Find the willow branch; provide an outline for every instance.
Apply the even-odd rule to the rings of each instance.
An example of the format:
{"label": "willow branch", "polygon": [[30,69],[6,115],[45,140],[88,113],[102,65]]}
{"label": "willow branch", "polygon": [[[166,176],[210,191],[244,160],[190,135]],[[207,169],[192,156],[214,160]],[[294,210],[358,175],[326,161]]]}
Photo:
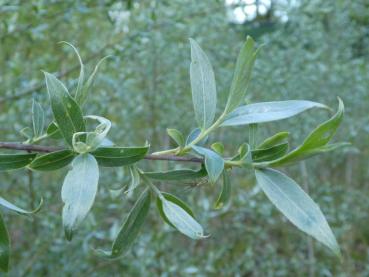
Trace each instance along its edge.
{"label": "willow branch", "polygon": [[[65,149],[60,147],[46,146],[35,145],[25,144],[14,142],[0,142],[0,148],[4,149],[23,150],[21,151],[35,152],[48,153],[58,151],[63,149]],[[192,157],[187,157],[171,155],[155,155],[149,154],[144,157],[144,159],[149,160],[175,161],[180,162],[186,162],[203,163],[203,159],[202,158]]]}

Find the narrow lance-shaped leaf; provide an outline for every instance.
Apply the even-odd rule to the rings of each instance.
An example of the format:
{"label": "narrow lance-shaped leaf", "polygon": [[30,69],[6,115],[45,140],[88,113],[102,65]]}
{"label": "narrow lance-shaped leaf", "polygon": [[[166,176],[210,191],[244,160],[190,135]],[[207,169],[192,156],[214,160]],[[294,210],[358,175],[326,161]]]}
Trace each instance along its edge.
{"label": "narrow lance-shaped leaf", "polygon": [[249,124],[260,123],[275,121],[285,119],[294,116],[307,110],[313,108],[323,108],[328,109],[328,107],[322,104],[310,101],[304,100],[289,100],[285,101],[263,102],[241,106],[234,110],[234,111],[227,115],[224,121],[220,126],[236,126]]}
{"label": "narrow lance-shaped leaf", "polygon": [[69,171],[64,180],[61,196],[64,203],[63,212],[63,222],[66,238],[71,241],[74,231],[86,216],[93,205],[98,186],[99,172],[98,165],[94,157],[89,154],[80,154],[72,161],[72,169]]}
{"label": "narrow lance-shaped leaf", "polygon": [[215,204],[215,209],[220,209],[226,205],[230,201],[231,195],[231,187],[230,178],[229,174],[227,170],[224,170],[223,173],[223,181],[221,193],[220,193],[218,198]]}
{"label": "narrow lance-shaped leaf", "polygon": [[192,146],[192,149],[196,151],[200,155],[204,156],[205,160],[205,167],[208,173],[209,179],[211,183],[215,183],[218,179],[222,172],[224,168],[224,159],[215,152],[209,149],[198,146]]}
{"label": "narrow lance-shaped leaf", "polygon": [[72,150],[62,150],[58,151],[39,156],[30,163],[28,167],[34,170],[45,171],[50,171],[59,169],[64,167],[71,163],[76,154],[71,151]]}
{"label": "narrow lance-shaped leaf", "polygon": [[158,180],[175,181],[179,181],[199,178],[207,176],[207,172],[205,168],[203,166],[200,170],[184,169],[171,170],[167,171],[157,172],[145,172],[144,175],[151,179]]}
{"label": "narrow lance-shaped leaf", "polygon": [[191,57],[190,74],[192,93],[192,97],[196,119],[198,123],[200,128],[206,128],[210,126],[213,122],[215,116],[216,108],[217,97],[216,92],[216,86],[214,74],[212,67],[209,60],[205,53],[194,39],[190,39],[191,47]]}
{"label": "narrow lance-shaped leaf", "polygon": [[259,50],[254,51],[254,40],[248,36],[245,43],[242,48],[237,59],[233,79],[230,90],[230,95],[229,95],[225,110],[225,115],[232,111],[244,100],[246,93],[251,77],[252,70],[257,54]]}
{"label": "narrow lance-shaped leaf", "polygon": [[31,153],[29,154],[0,154],[0,171],[2,171],[16,169],[22,168],[26,166],[32,162],[32,161],[36,156],[36,154]]}
{"label": "narrow lance-shaped leaf", "polygon": [[148,151],[149,146],[144,146],[142,147],[101,147],[90,153],[95,157],[98,162],[100,166],[107,167],[118,167],[123,166],[130,165],[144,158]]}
{"label": "narrow lance-shaped leaf", "polygon": [[289,144],[287,143],[281,143],[268,148],[252,150],[252,158],[253,162],[259,162],[275,160],[283,156],[287,153],[289,148]]}
{"label": "narrow lance-shaped leaf", "polygon": [[65,41],[61,41],[61,43],[64,43],[71,47],[75,53],[78,59],[80,66],[80,72],[78,80],[77,88],[75,94],[75,96],[79,95],[81,92],[84,82],[84,77],[85,73],[84,69],[84,65],[83,63],[80,55],[79,52],[75,46],[70,43]]}
{"label": "narrow lance-shaped leaf", "polygon": [[32,107],[32,114],[33,130],[34,136],[35,138],[39,137],[43,134],[44,126],[45,123],[44,122],[45,117],[44,116],[44,111],[42,107],[37,101],[33,100]]}
{"label": "narrow lance-shaped leaf", "polygon": [[176,129],[167,129],[167,132],[170,137],[176,142],[178,146],[183,147],[185,145],[185,141],[182,133]]}
{"label": "narrow lance-shaped leaf", "polygon": [[[200,134],[201,133],[201,129],[200,128],[196,128],[192,130],[186,139],[186,143],[184,144],[188,145],[194,141]],[[203,146],[207,141],[208,139],[208,136],[206,136],[200,141],[195,145]]]}
{"label": "narrow lance-shaped leaf", "polygon": [[139,232],[143,225],[149,211],[151,199],[150,191],[147,188],[141,195],[131,210],[127,218],[119,232],[112,246],[112,250],[110,251],[98,250],[98,253],[111,258],[115,258],[119,256],[123,255],[129,250],[139,233]]}
{"label": "narrow lance-shaped leaf", "polygon": [[289,135],[289,132],[280,132],[266,139],[255,148],[260,149],[264,149],[269,148],[276,145],[284,142],[288,139]]}
{"label": "narrow lance-shaped leaf", "polygon": [[205,238],[203,229],[201,225],[193,218],[189,212],[176,203],[169,199],[163,197],[159,200],[162,202],[162,210],[165,216],[170,223],[179,231],[189,237],[193,239],[198,239]]}
{"label": "narrow lance-shaped leaf", "polygon": [[41,208],[43,203],[43,199],[41,197],[41,200],[38,206],[38,207],[31,211],[25,210],[21,208],[20,208],[13,204],[1,197],[0,198],[0,205],[12,211],[16,212],[20,214],[26,215],[33,214],[37,213]]}
{"label": "narrow lance-shaped leaf", "polygon": [[[161,192],[161,195],[168,201],[170,201],[181,207],[184,210],[190,215],[193,217],[194,217],[194,215],[190,207],[184,202],[182,200],[171,194],[163,192]],[[175,228],[175,227],[168,219],[165,214],[163,210],[163,201],[162,201],[159,196],[157,199],[157,207],[160,215],[165,222],[171,226]]]}
{"label": "narrow lance-shaped leaf", "polygon": [[51,74],[44,72],[46,81],[47,89],[50,97],[51,105],[54,117],[59,129],[67,143],[72,147],[72,142],[73,134],[79,132],[85,132],[85,126],[81,110],[78,105],[71,96],[68,91],[64,84]]}
{"label": "narrow lance-shaped leaf", "polygon": [[48,126],[46,131],[48,138],[55,139],[62,139],[63,137],[63,136],[60,131],[56,123],[55,122],[51,122]]}
{"label": "narrow lance-shaped leaf", "polygon": [[280,158],[270,162],[260,163],[260,166],[279,166],[292,163],[312,156],[321,153],[333,150],[337,148],[342,147],[348,145],[347,143],[334,144],[330,145],[328,143],[331,139],[335,133],[341,122],[343,118],[344,111],[344,107],[343,102],[339,98],[339,105],[337,113],[331,118],[325,122],[320,125],[315,129],[311,132],[301,145],[286,155]]}
{"label": "narrow lance-shaped leaf", "polygon": [[99,68],[103,61],[112,56],[106,56],[99,61],[95,67],[94,70],[90,76],[87,80],[83,85],[81,89],[77,92],[75,97],[76,101],[79,105],[83,106],[87,98],[89,90],[90,90],[93,85],[94,82]]}
{"label": "narrow lance-shaped leaf", "polygon": [[0,212],[0,269],[5,272],[8,272],[9,268],[10,246],[10,240],[7,228],[2,216]]}
{"label": "narrow lance-shaped leaf", "polygon": [[304,232],[310,235],[331,249],[335,254],[340,255],[340,250],[334,235],[318,205],[298,186],[298,184],[288,177],[280,172],[272,169],[255,170],[257,182],[270,200],[294,225]]}
{"label": "narrow lance-shaped leaf", "polygon": [[129,194],[129,195],[137,188],[140,183],[141,179],[140,174],[137,168],[134,165],[129,167],[130,175],[130,183],[127,190],[124,192]]}

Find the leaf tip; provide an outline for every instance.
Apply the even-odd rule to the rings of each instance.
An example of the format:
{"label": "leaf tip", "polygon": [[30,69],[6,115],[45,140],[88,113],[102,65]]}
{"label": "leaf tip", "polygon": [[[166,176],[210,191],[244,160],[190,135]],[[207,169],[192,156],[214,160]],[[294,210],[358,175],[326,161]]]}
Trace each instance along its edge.
{"label": "leaf tip", "polygon": [[65,236],[68,241],[71,241],[73,237],[73,232],[72,228],[66,226],[64,229]]}

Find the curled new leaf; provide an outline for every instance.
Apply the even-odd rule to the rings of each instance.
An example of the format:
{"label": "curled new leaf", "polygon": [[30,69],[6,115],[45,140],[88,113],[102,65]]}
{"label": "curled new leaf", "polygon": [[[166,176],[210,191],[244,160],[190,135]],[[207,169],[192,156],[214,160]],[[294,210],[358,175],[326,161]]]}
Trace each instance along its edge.
{"label": "curled new leaf", "polygon": [[95,157],[98,162],[100,166],[109,167],[116,167],[130,165],[144,158],[148,151],[149,147],[147,146],[142,147],[101,147],[90,153]]}
{"label": "curled new leaf", "polygon": [[32,161],[36,156],[36,154],[31,153],[29,154],[0,154],[0,171],[16,169],[22,168],[26,166],[32,162]]}
{"label": "curled new leaf", "polygon": [[275,121],[291,117],[296,115],[308,109],[315,108],[329,108],[322,104],[310,101],[302,100],[289,100],[287,101],[263,102],[241,106],[234,110],[234,111],[227,115],[224,121],[220,126],[236,126],[249,124],[260,123]]}
{"label": "curled new leaf", "polygon": [[40,156],[36,157],[29,165],[28,167],[34,170],[45,171],[50,171],[59,169],[64,167],[71,163],[76,154],[71,151],[72,150],[62,150],[50,153]]}
{"label": "curled new leaf", "polygon": [[72,97],[69,93],[67,89],[64,84],[51,74],[44,72],[46,81],[47,88],[50,98],[51,106],[55,120],[59,129],[65,140],[70,146],[73,146],[72,143],[73,134],[79,132],[85,132],[85,126],[81,110],[79,106]]}
{"label": "curled new leaf", "polygon": [[119,256],[123,255],[128,251],[138,235],[140,230],[142,227],[149,211],[151,199],[150,191],[147,188],[141,195],[129,213],[127,218],[113,243],[111,251],[97,250],[99,254],[101,254],[109,258],[115,258]]}
{"label": "curled new leaf", "polygon": [[0,212],[0,269],[5,272],[8,272],[9,266],[10,246],[10,240],[7,228],[2,216]]}
{"label": "curled new leaf", "polygon": [[334,235],[318,205],[298,186],[298,184],[288,177],[280,172],[272,169],[255,170],[257,182],[270,200],[294,225],[304,232],[310,235],[331,249],[335,254],[340,255],[340,250]]}
{"label": "curled new leaf", "polygon": [[72,161],[72,168],[65,177],[61,194],[63,203],[64,201],[63,214],[63,222],[66,238],[71,241],[74,231],[86,216],[93,205],[98,186],[99,172],[98,165],[94,157],[89,154],[80,154]]}
{"label": "curled new leaf", "polygon": [[[91,119],[99,121],[99,125],[95,129],[95,131],[89,132],[78,132],[74,134],[72,140],[73,148],[76,152],[81,153],[85,153],[90,152],[94,150],[100,146],[106,137],[111,127],[111,121],[103,117],[91,115],[84,117],[87,119]],[[79,140],[79,138],[85,138],[85,142]]]}
{"label": "curled new leaf", "polygon": [[194,39],[190,39],[191,47],[191,54],[190,77],[191,81],[192,97],[196,119],[198,123],[200,128],[208,128],[212,123],[214,119],[216,110],[216,104],[217,100],[215,79],[213,70],[209,60],[205,53]]}

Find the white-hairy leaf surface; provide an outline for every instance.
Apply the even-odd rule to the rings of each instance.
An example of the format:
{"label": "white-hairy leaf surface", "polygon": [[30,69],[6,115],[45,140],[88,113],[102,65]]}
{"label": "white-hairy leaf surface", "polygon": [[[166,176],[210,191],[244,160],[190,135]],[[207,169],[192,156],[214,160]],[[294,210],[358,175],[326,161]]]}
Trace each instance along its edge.
{"label": "white-hairy leaf surface", "polygon": [[72,169],[70,170],[65,178],[62,189],[62,201],[64,202],[63,213],[63,224],[66,236],[69,240],[72,238],[73,232],[84,219],[93,205],[98,186],[99,172],[97,161],[91,154],[80,154],[72,161]]}
{"label": "white-hairy leaf surface", "polygon": [[272,169],[255,170],[257,182],[270,200],[294,225],[304,232],[310,235],[331,249],[334,253],[338,255],[340,254],[340,250],[334,235],[318,205],[302,190],[296,182],[287,176],[280,172]]}
{"label": "white-hairy leaf surface", "polygon": [[205,53],[194,39],[190,39],[191,47],[191,56],[190,75],[192,92],[192,96],[196,119],[198,123],[200,128],[206,128],[210,126],[213,122],[215,116],[217,99],[216,92],[216,86],[214,74],[212,67]]}

